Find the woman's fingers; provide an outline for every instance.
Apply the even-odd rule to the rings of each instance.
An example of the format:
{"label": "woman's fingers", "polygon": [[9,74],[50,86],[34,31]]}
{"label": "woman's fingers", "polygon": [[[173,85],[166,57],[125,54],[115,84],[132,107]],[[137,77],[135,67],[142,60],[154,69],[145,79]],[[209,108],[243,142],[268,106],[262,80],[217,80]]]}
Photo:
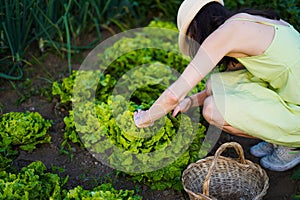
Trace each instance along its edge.
{"label": "woman's fingers", "polygon": [[148,122],[145,122],[146,119],[147,121],[147,111],[144,111],[139,109],[139,110],[134,113],[134,121],[135,125],[139,128],[144,128],[149,126],[152,125],[153,122],[152,121]]}
{"label": "woman's fingers", "polygon": [[176,106],[172,114],[173,118],[174,117],[179,113],[180,109],[180,107],[178,106]]}
{"label": "woman's fingers", "polygon": [[[147,111],[144,111],[140,109],[137,110],[139,111],[134,112],[134,121],[136,126],[140,128],[145,127],[147,127],[151,125],[152,123],[151,119],[149,123],[145,122],[143,123],[143,117],[147,117],[146,116]],[[186,112],[191,106],[192,101],[188,98],[184,98],[174,109],[172,115],[174,117],[180,112]],[[145,118],[144,120],[145,121]]]}
{"label": "woman's fingers", "polygon": [[180,112],[184,112],[188,111],[189,107],[190,109],[191,103],[189,99],[190,98],[186,98],[182,100],[178,105],[179,106],[176,106],[172,114],[173,118],[174,117]]}

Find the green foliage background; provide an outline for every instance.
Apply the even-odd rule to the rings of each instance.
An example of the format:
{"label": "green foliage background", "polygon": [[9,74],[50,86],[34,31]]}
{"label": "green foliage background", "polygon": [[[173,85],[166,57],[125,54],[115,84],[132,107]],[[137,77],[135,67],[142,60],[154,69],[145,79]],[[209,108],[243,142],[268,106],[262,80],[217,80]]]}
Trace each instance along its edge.
{"label": "green foliage background", "polygon": [[[71,0],[61,0],[63,1],[51,0],[46,1],[40,0],[0,0],[0,62],[1,68],[0,73],[0,77],[13,80],[19,80],[23,78],[23,69],[29,61],[27,54],[28,48],[37,45],[42,52],[53,50],[62,56],[66,56],[68,60],[68,69],[70,75],[72,70],[72,54],[85,49],[93,48],[95,44],[101,40],[103,30],[111,30],[112,25],[122,30],[138,27],[145,26],[152,20],[156,18],[176,23],[177,12],[182,0],[171,0],[167,1],[155,0]],[[274,9],[280,14],[282,18],[289,22],[299,31],[300,25],[299,19],[300,17],[300,0],[275,0],[271,1],[257,0],[225,0],[225,6],[232,10],[236,10],[240,8],[251,7],[261,9],[270,8]],[[80,37],[84,37],[88,33],[94,35],[95,40],[88,44],[80,44],[77,42]]]}
{"label": "green foliage background", "polygon": [[[145,26],[154,19],[158,19],[175,23],[177,12],[182,0],[171,0],[167,1],[155,0],[49,0],[0,0],[0,78],[12,80],[24,80],[23,71],[29,63],[28,52],[31,48],[38,48],[41,53],[55,52],[68,60],[68,71],[70,76],[60,82],[53,82],[53,95],[59,95],[62,104],[70,104],[72,97],[72,89],[77,72],[72,70],[72,56],[77,53],[94,47],[102,38],[102,30],[113,30],[122,31],[132,28]],[[1,131],[0,156],[1,160],[0,167],[0,195],[5,198],[24,199],[29,199],[38,194],[56,198],[76,199],[85,197],[89,198],[93,195],[108,195],[112,198],[117,196],[123,199],[141,198],[133,196],[132,192],[125,191],[125,193],[116,191],[110,186],[97,188],[93,191],[84,190],[80,186],[69,191],[62,191],[65,180],[61,180],[56,174],[45,173],[45,167],[40,163],[32,164],[17,174],[7,171],[16,153],[13,147],[17,145],[24,150],[33,150],[36,144],[50,141],[50,137],[46,133],[50,126],[50,122],[41,118],[36,114],[29,113],[21,114],[12,113],[3,117],[0,126]],[[129,71],[128,64],[137,65],[153,62],[153,53],[158,57],[154,58],[164,64],[172,66],[178,63],[178,71],[181,72],[187,61],[172,54],[168,55],[168,59],[164,59],[165,53],[153,50],[145,51],[135,51],[113,63],[110,69],[110,73],[101,74],[100,81],[101,90],[97,91],[99,111],[99,117],[109,105],[108,100],[113,85],[121,74],[118,74],[120,66]],[[187,152],[177,163],[154,173],[147,173],[133,176],[134,180],[152,184],[154,189],[162,189],[170,187],[180,188],[179,179],[181,170],[186,166],[188,162],[193,162],[198,157],[199,143],[205,130],[199,125],[199,134]],[[253,7],[259,9],[272,8],[276,10],[282,18],[292,24],[296,29],[300,31],[300,0],[274,0],[270,1],[258,0],[225,0],[225,6],[232,10],[237,10],[241,8]],[[131,119],[133,110],[139,108],[143,109],[149,107],[155,98],[164,88],[154,87],[155,91],[144,88],[144,95],[135,94],[135,98],[143,101],[132,103],[131,112],[126,113]],[[65,145],[70,141],[77,143],[81,142],[75,127],[71,108],[70,113],[64,120],[66,124]],[[114,134],[110,134],[111,138],[121,142],[124,148],[133,148],[133,144],[116,129]],[[94,41],[84,44],[77,41],[88,34],[92,35]],[[150,141],[135,142],[134,144],[145,146],[147,142],[155,146],[162,143]],[[21,116],[24,122],[17,127],[12,126]],[[169,117],[171,123],[176,124],[176,120]],[[116,44],[117,48],[123,48],[122,43]],[[299,178],[298,171],[294,178]],[[296,194],[295,199],[300,197]],[[204,86],[199,85],[198,89]]]}

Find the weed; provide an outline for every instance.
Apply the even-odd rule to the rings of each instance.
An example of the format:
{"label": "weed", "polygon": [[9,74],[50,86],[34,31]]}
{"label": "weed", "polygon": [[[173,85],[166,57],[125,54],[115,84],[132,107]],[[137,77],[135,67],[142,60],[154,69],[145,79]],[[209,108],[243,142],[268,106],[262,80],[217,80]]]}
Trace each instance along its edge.
{"label": "weed", "polygon": [[65,172],[65,168],[63,167],[61,167],[53,165],[52,164],[51,169],[52,173],[57,173],[55,174],[61,175],[61,173]]}
{"label": "weed", "polygon": [[[300,168],[298,169],[293,173],[292,178],[293,179],[297,179],[298,180],[299,179],[300,181]],[[294,195],[293,198],[295,200],[300,200],[300,192],[297,193],[299,194]]]}

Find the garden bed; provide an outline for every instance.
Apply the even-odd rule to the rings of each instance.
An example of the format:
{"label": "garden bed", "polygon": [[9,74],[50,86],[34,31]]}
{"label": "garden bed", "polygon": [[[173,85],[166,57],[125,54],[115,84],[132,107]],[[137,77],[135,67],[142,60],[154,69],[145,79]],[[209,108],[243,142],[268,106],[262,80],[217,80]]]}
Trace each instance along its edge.
{"label": "garden bed", "polygon": [[[173,21],[181,1],[83,1],[47,1],[47,5],[40,1],[5,1],[1,7],[3,21],[1,51],[4,59],[1,58],[1,77],[10,79],[0,79],[0,117],[12,112],[21,112],[15,115],[27,118],[20,120],[14,119],[10,122],[2,123],[0,135],[0,186],[0,199],[15,198],[28,195],[32,198],[38,196],[41,188],[41,197],[49,191],[54,199],[71,199],[80,195],[106,195],[128,197],[137,194],[144,199],[188,199],[187,194],[181,189],[180,178],[181,171],[191,162],[196,161],[205,131],[203,118],[198,116],[199,126],[192,126],[183,123],[184,131],[191,133],[191,128],[199,128],[192,132],[193,140],[183,155],[176,156],[176,162],[160,170],[135,176],[118,171],[100,162],[85,148],[90,142],[101,141],[106,134],[120,147],[135,153],[153,152],[169,145],[180,127],[182,114],[174,118],[169,115],[160,133],[149,139],[132,140],[131,131],[129,135],[118,127],[118,123],[128,125],[134,133],[140,133],[132,123],[133,111],[138,108],[147,109],[173,77],[166,76],[171,70],[182,72],[187,63],[176,51],[177,35],[162,32],[161,29],[145,37],[138,34],[139,41],[124,40],[116,46],[116,51],[110,49],[113,56],[120,50],[129,54],[113,63],[107,74],[101,74],[100,89],[97,88],[97,97],[94,105],[98,109],[97,118],[107,112],[110,117],[101,121],[101,134],[94,138],[88,136],[89,140],[83,146],[77,134],[82,131],[100,130],[93,126],[93,122],[75,129],[71,94],[76,72],[70,70],[79,70],[84,59],[88,56],[93,45],[120,31],[132,27],[145,25],[153,17]],[[300,165],[286,172],[267,172],[270,178],[270,186],[266,199],[291,199],[293,195],[300,194]],[[138,88],[132,95],[130,108],[117,124],[109,109],[111,83],[115,83],[125,72],[128,80],[118,85],[120,90],[124,92],[124,83],[133,88],[145,81],[150,70],[151,87]],[[209,156],[224,142],[237,141],[243,145],[246,158],[259,164],[259,160],[249,154],[249,148],[260,141],[231,136],[223,131]],[[298,8],[296,2],[281,4],[270,2],[274,7],[298,29]],[[227,1],[227,7],[235,9],[249,6],[268,5],[259,1]],[[177,31],[175,26],[169,23],[154,22],[154,26],[160,26]],[[168,154],[181,150],[165,148],[161,155]],[[149,159],[139,158],[140,166],[149,164]],[[203,90],[205,80],[192,92]],[[173,69],[167,68],[157,70],[156,66],[168,65]],[[83,86],[80,91],[87,95],[90,91]],[[181,136],[178,141],[183,141],[180,146],[185,146],[183,142],[190,141]],[[121,161],[129,166],[131,161],[122,157]],[[85,121],[85,116],[79,115],[77,119]],[[153,158],[155,166],[160,166],[158,161]],[[142,45],[154,45],[154,49]],[[82,110],[90,110],[85,104]],[[121,158],[110,157],[110,161]],[[67,89],[61,83],[65,80]],[[110,148],[105,148],[106,152],[111,152]],[[235,156],[229,151],[227,156]],[[124,104],[120,101],[118,109]],[[138,66],[147,66],[138,70]],[[96,64],[100,57],[95,57]],[[93,78],[87,83],[94,83]],[[26,122],[12,126],[21,121]],[[141,199],[138,195],[133,199]],[[132,47],[133,51],[127,52]],[[110,184],[118,190],[113,189]],[[21,24],[19,19],[23,19]],[[139,76],[134,74],[144,74]]]}
{"label": "garden bed", "polygon": [[[86,189],[90,189],[102,183],[110,182],[118,189],[130,189],[134,190],[145,199],[188,199],[187,195],[183,191],[179,192],[172,189],[160,190],[152,190],[144,184],[136,183],[119,173],[96,160],[92,155],[77,144],[72,144],[71,151],[67,154],[60,151],[63,140],[64,125],[63,118],[67,115],[67,111],[58,106],[58,100],[54,98],[50,100],[47,97],[46,92],[43,93],[39,92],[36,95],[34,91],[40,91],[49,90],[52,88],[46,80],[58,80],[66,76],[66,61],[57,56],[49,53],[45,57],[45,63],[35,63],[30,67],[25,68],[26,79],[31,80],[27,86],[24,81],[11,83],[11,81],[1,80],[0,101],[2,108],[2,113],[15,112],[34,111],[39,113],[46,119],[53,120],[53,125],[49,131],[52,139],[50,144],[40,144],[37,149],[30,152],[20,150],[20,153],[13,164],[15,168],[20,169],[30,164],[31,162],[39,160],[43,162],[49,171],[55,172],[64,177],[69,176],[69,180],[66,187],[70,189],[80,185]],[[270,180],[270,187],[265,199],[270,200],[277,200],[289,199],[300,191],[300,181],[291,178],[293,174],[300,166],[285,172],[272,172],[267,170]],[[215,149],[222,143],[229,141],[237,141],[243,145],[245,152],[246,158],[258,164],[259,160],[249,154],[249,147],[259,141],[255,140],[239,138],[230,136],[223,132],[216,146],[210,154],[211,156]],[[72,67],[76,68],[80,66],[80,62]],[[33,90],[31,94],[27,92]],[[19,100],[23,102],[18,104]]]}

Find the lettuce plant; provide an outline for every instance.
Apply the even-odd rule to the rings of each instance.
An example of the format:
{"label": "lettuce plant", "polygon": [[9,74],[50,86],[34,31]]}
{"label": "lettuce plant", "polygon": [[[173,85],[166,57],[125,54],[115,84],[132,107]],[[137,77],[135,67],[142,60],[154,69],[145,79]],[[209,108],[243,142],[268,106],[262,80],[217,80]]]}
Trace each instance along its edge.
{"label": "lettuce plant", "polygon": [[49,143],[52,137],[48,134],[48,130],[52,124],[51,120],[47,120],[42,117],[39,113],[35,112],[31,112],[27,111],[28,112],[11,112],[4,114],[0,117],[0,148],[8,148],[11,146],[16,146],[20,147],[20,149],[29,151],[35,149],[37,144],[44,143]]}
{"label": "lettuce plant", "polygon": [[[177,44],[172,42],[177,40],[177,34],[162,36],[166,33],[155,32],[153,38],[147,37],[149,28],[135,34],[136,38],[123,38],[115,43],[102,54],[99,54],[99,69],[92,71],[74,71],[70,77],[66,77],[61,83],[56,82],[53,88],[53,93],[73,104],[73,110],[69,109],[69,114],[64,120],[66,126],[64,135],[66,140],[79,143],[94,154],[103,158],[110,166],[115,167],[123,166],[123,170],[134,180],[150,185],[152,189],[164,189],[173,187],[178,190],[182,189],[180,178],[182,170],[190,163],[197,160],[202,138],[204,138],[205,128],[199,121],[199,116],[196,120],[181,114],[175,118],[169,114],[164,118],[155,122],[155,126],[139,130],[133,123],[133,113],[138,109],[148,109],[164,90],[177,78],[174,70],[181,73],[190,60],[180,54]],[[158,27],[176,30],[175,24],[155,21],[150,23],[149,27]],[[132,174],[128,169],[133,166],[142,167],[146,171]],[[205,88],[205,82],[200,82],[192,92],[196,92]],[[116,156],[114,146],[123,150],[125,156]],[[141,44],[154,46],[159,44],[162,48],[158,49],[152,48],[140,48]],[[112,58],[129,48],[137,50],[129,51],[116,59]],[[144,154],[157,152],[154,157],[148,159],[140,154]],[[77,85],[74,90],[74,79],[81,80],[83,84]],[[152,171],[146,167],[151,166],[158,170]],[[177,134],[180,129],[185,135]],[[174,51],[167,51],[163,49],[174,49]],[[171,148],[171,144],[175,144],[176,148]],[[166,160],[168,161],[168,165],[163,165]],[[84,101],[93,97],[92,101]],[[86,97],[81,99],[75,97]]]}

